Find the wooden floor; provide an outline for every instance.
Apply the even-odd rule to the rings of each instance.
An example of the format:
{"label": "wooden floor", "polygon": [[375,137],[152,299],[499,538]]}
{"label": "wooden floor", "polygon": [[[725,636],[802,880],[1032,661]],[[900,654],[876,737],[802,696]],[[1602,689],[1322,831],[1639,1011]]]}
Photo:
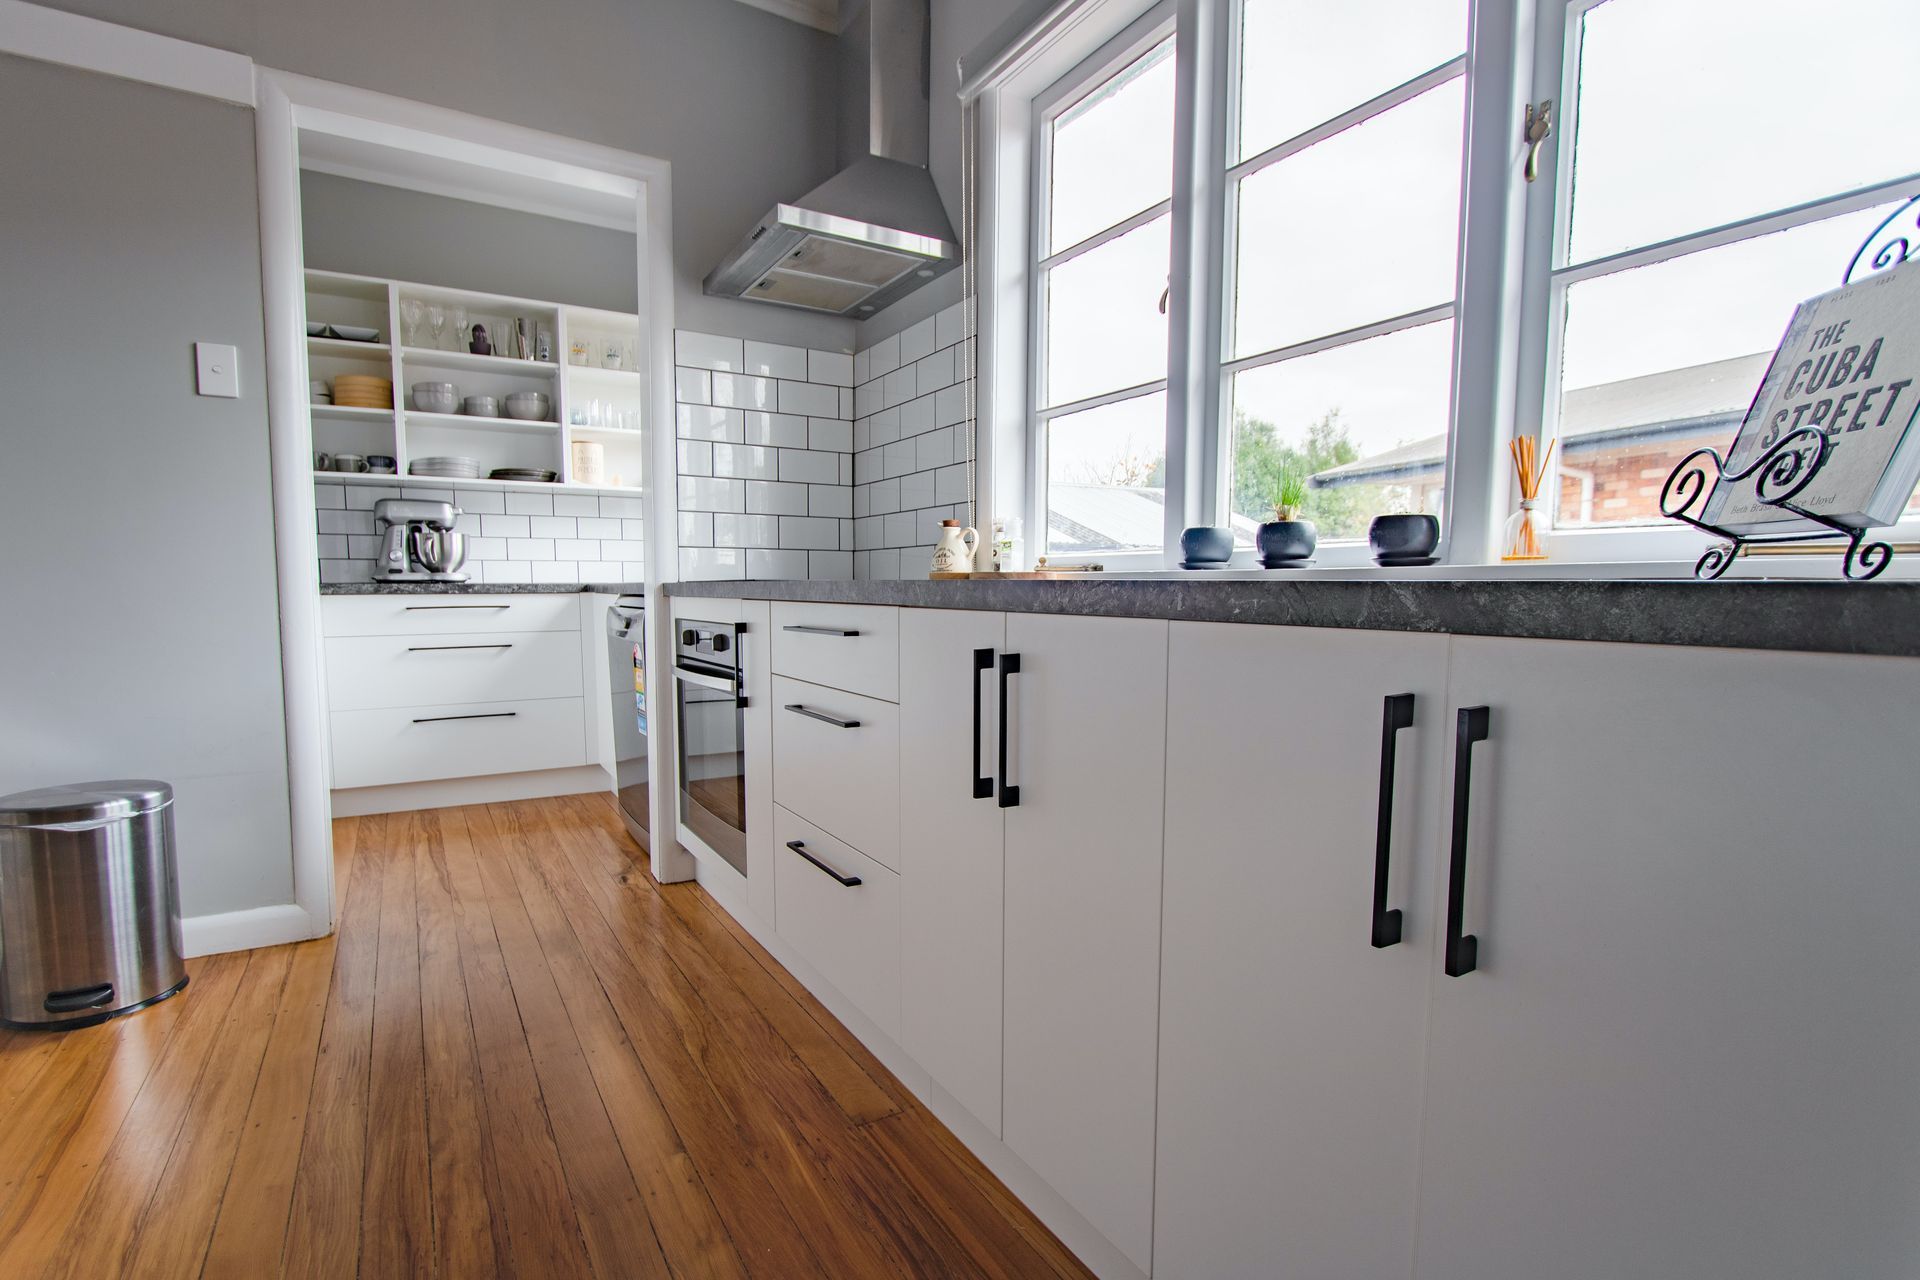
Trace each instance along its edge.
{"label": "wooden floor", "polygon": [[12,1032],[0,1039],[0,1277],[321,1276],[409,1277],[1046,1277],[1087,1275],[1075,1259],[776,963],[695,885],[655,885],[604,797],[591,796],[341,820],[336,826],[340,931],[329,939],[193,961],[187,993],[138,1014],[67,1034]]}

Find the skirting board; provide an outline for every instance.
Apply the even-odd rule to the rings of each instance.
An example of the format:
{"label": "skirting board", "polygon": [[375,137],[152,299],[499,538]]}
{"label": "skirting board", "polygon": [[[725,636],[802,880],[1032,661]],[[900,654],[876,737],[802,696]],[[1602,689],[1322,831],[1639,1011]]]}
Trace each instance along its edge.
{"label": "skirting board", "polygon": [[744,908],[744,881],[736,875],[718,873],[702,858],[695,874],[699,883],[737,921],[891,1072],[1050,1230],[1101,1280],[1147,1280],[1146,1275],[1023,1162],[1012,1150],[933,1082],[928,1072],[805,961],[777,933]]}
{"label": "skirting board", "polygon": [[594,764],[566,768],[338,790],[331,792],[333,816],[346,817],[597,792],[612,792],[614,782],[605,769]]}
{"label": "skirting board", "polygon": [[307,913],[296,904],[289,903],[222,913],[183,918],[181,924],[183,954],[188,958],[303,941],[318,936]]}

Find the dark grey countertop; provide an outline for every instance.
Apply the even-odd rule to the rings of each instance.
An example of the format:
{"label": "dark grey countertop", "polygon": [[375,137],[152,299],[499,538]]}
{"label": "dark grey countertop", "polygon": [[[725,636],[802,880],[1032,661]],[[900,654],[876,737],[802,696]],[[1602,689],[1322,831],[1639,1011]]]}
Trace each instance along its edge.
{"label": "dark grey countertop", "polygon": [[518,584],[425,581],[421,582],[392,582],[324,584],[320,587],[320,595],[376,595],[387,594],[410,595],[460,594],[547,594],[560,593],[643,594],[647,588],[644,583]]}
{"label": "dark grey countertop", "polygon": [[1288,580],[1100,577],[1080,580],[970,580],[677,582],[665,587],[670,596],[736,598],[1149,618],[1553,639],[1920,657],[1920,582],[1853,583],[1804,580],[1640,580],[1515,578]]}

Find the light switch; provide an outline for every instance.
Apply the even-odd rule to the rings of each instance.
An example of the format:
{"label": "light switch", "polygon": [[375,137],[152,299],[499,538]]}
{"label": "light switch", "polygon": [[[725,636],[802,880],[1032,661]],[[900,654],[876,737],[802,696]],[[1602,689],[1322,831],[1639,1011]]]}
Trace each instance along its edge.
{"label": "light switch", "polygon": [[203,396],[237,398],[240,394],[237,364],[237,350],[235,346],[202,342],[195,344],[197,377],[197,393]]}

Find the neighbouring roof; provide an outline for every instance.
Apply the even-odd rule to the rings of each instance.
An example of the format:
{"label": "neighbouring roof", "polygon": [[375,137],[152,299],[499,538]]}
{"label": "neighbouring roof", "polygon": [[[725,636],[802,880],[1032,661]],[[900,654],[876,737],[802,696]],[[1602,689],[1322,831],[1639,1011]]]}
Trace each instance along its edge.
{"label": "neighbouring roof", "polygon": [[[1096,554],[1121,549],[1161,549],[1165,540],[1165,497],[1163,488],[1054,484],[1048,486],[1048,555]],[[1251,544],[1258,523],[1235,514],[1230,523],[1241,541]]]}

